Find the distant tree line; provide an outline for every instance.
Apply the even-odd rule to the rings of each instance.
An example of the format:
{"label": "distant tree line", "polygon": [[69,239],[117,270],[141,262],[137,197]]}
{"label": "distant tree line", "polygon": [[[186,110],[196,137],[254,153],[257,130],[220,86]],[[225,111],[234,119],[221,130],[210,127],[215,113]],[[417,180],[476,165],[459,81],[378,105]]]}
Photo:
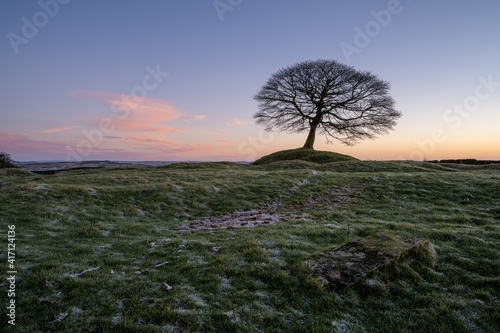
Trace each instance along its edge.
{"label": "distant tree line", "polygon": [[446,159],[444,160],[437,160],[429,161],[427,162],[436,163],[446,163],[461,164],[476,165],[495,164],[499,164],[500,162],[500,161],[491,160],[487,160],[467,159]]}

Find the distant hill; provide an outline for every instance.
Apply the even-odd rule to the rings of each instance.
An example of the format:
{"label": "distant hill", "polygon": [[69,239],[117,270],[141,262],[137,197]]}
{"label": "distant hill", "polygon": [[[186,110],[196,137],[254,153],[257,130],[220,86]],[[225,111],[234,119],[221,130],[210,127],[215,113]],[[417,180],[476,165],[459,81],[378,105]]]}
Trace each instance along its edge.
{"label": "distant hill", "polygon": [[28,171],[49,171],[66,170],[80,168],[92,168],[115,167],[129,167],[136,166],[139,164],[131,163],[115,162],[106,160],[104,161],[92,161],[70,162],[40,162],[18,163],[21,168]]}

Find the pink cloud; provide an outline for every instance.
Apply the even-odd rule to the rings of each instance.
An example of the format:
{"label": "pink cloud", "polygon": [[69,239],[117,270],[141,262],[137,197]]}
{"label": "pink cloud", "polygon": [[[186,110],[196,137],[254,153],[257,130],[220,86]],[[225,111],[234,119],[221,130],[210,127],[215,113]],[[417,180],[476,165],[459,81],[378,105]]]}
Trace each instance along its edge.
{"label": "pink cloud", "polygon": [[65,144],[61,142],[48,141],[42,140],[37,140],[27,135],[15,135],[4,133],[0,133],[0,150],[8,153],[12,155],[14,159],[19,157],[24,158],[30,158],[30,156],[38,156],[38,158],[54,158],[54,154],[61,155],[65,152]]}
{"label": "pink cloud", "polygon": [[[115,160],[221,160],[237,160],[239,157],[228,140],[220,139],[215,144],[201,143],[184,144],[156,136],[132,135],[133,136],[115,137],[109,142],[93,147],[88,155],[82,155],[82,160],[102,159]],[[14,135],[0,132],[0,150],[9,153],[16,160],[66,160],[69,150],[77,150],[77,143],[41,140],[25,135]]]}
{"label": "pink cloud", "polygon": [[217,142],[224,143],[234,143],[237,141],[233,140],[220,138],[216,140]]}
{"label": "pink cloud", "polygon": [[146,149],[141,149],[139,148],[120,151],[119,150],[103,153],[99,151],[93,158],[97,157],[101,159],[146,161],[147,160],[180,161],[204,161],[237,160],[242,158],[230,150],[226,148],[203,143],[194,143],[183,146],[174,148],[166,146],[159,146],[154,149],[150,148]]}
{"label": "pink cloud", "polygon": [[65,131],[78,128],[83,128],[83,126],[70,126],[68,127],[63,127],[55,128],[47,130],[40,131],[40,133],[53,133]]}
{"label": "pink cloud", "polygon": [[146,143],[165,144],[175,144],[177,145],[178,143],[174,141],[162,138],[157,137],[145,136],[129,136],[122,139],[125,139],[123,140],[138,142]]}
{"label": "pink cloud", "polygon": [[222,129],[220,130],[213,132],[215,131],[207,131],[203,132],[203,134],[214,135],[219,135],[228,131],[226,129]]}
{"label": "pink cloud", "polygon": [[187,119],[186,122],[190,123],[194,121],[198,121],[206,118],[208,116],[204,115],[195,115],[191,117],[189,118],[191,119]]}
{"label": "pink cloud", "polygon": [[162,138],[149,136],[128,136],[121,139],[121,140],[126,143],[128,148],[132,150],[136,149],[146,151],[162,151],[171,152],[172,150],[181,148],[183,145],[175,141]]}
{"label": "pink cloud", "polygon": [[178,151],[182,154],[204,153],[211,152],[212,148],[211,144],[205,143],[193,143],[184,146],[183,148]]}
{"label": "pink cloud", "polygon": [[127,132],[175,133],[185,133],[187,129],[179,128],[164,127],[163,122],[171,121],[182,117],[184,113],[175,108],[165,101],[158,99],[133,97],[129,95],[96,91],[76,90],[69,93],[72,97],[92,99],[109,104],[114,114],[103,116],[103,118],[111,118],[115,130]]}
{"label": "pink cloud", "polygon": [[238,119],[234,119],[228,122],[226,122],[227,127],[228,126],[243,126],[245,125],[255,123],[252,121],[246,121]]}

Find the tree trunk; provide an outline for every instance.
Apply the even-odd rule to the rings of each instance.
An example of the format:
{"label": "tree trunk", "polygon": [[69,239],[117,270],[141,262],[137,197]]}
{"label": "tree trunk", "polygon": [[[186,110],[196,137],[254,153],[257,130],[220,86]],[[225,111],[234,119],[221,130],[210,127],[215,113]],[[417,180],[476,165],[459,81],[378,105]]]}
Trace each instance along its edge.
{"label": "tree trunk", "polygon": [[315,139],[315,134],[318,124],[313,124],[315,123],[311,124],[311,125],[309,133],[305,143],[303,147],[304,148],[314,149],[313,147]]}

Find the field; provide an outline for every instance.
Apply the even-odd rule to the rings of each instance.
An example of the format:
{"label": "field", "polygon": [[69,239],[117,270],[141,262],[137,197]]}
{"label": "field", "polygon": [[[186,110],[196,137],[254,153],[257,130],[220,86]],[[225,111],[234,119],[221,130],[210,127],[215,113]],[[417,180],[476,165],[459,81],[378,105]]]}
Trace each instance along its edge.
{"label": "field", "polygon": [[[14,330],[5,314],[0,322],[1,332],[378,332],[498,332],[500,327],[500,169],[498,165],[462,167],[451,164],[445,166],[420,162],[384,162],[349,160],[317,163],[308,159],[255,165],[228,163],[182,163],[159,167],[113,168],[67,171],[48,176],[13,171],[0,173],[0,183],[22,180],[0,186],[1,260],[4,264],[0,290],[4,313],[8,301],[7,264],[7,226],[15,225],[15,266],[18,272],[15,289],[16,318]],[[382,231],[389,231],[430,241],[427,247],[380,271],[352,287],[332,290],[313,277],[307,260],[348,241],[348,225],[351,240]]]}

